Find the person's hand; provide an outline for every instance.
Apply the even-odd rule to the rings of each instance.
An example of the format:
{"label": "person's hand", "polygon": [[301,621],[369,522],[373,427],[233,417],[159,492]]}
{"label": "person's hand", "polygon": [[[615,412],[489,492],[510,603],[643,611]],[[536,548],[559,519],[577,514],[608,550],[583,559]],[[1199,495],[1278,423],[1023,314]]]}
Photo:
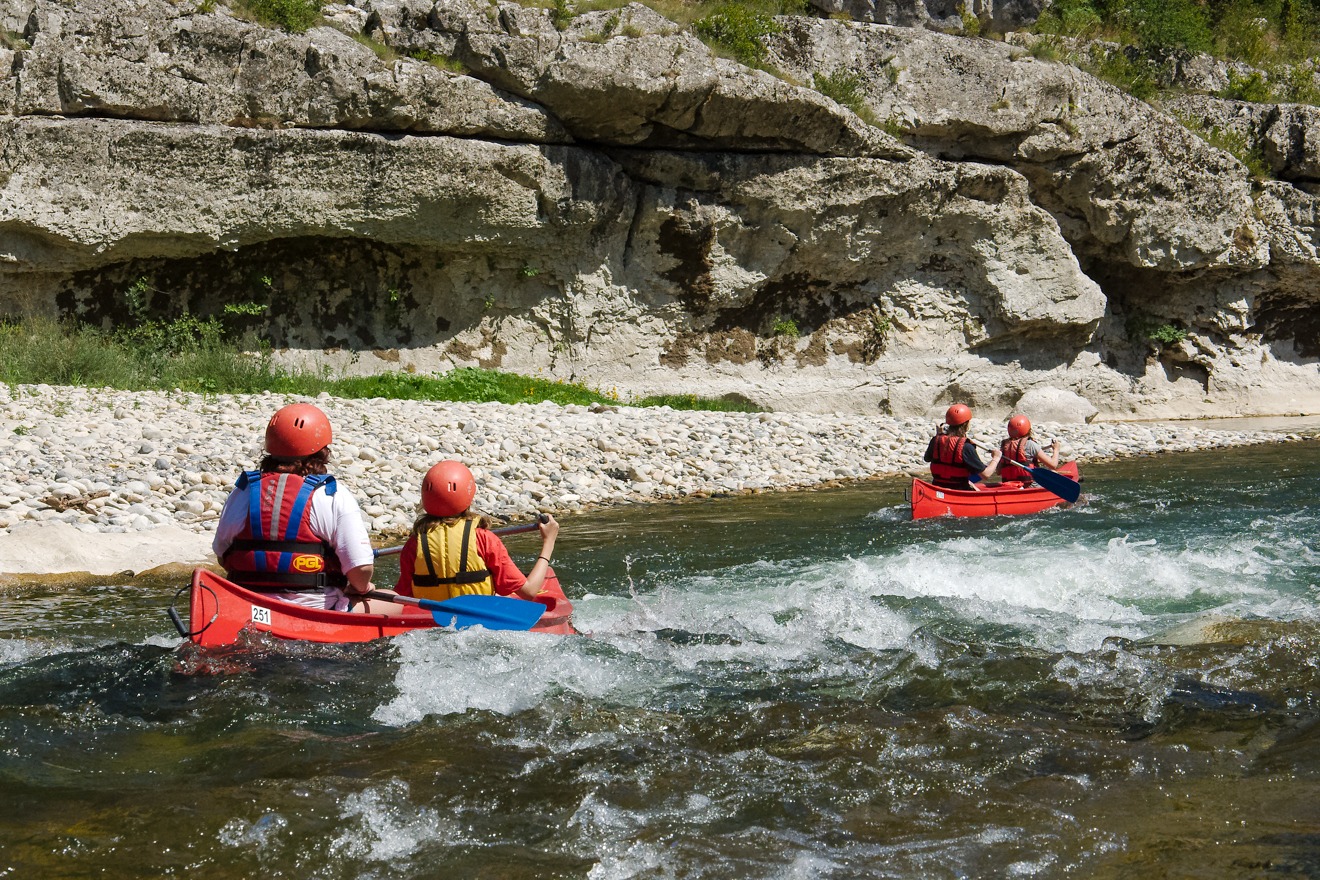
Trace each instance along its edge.
{"label": "person's hand", "polygon": [[538,528],[543,540],[552,540],[557,537],[560,527],[558,523],[551,514],[545,514],[546,521],[538,524]]}
{"label": "person's hand", "polygon": [[346,585],[343,590],[347,595],[354,596],[364,596],[368,593],[376,589],[374,583],[368,582],[361,590],[357,589],[351,583]]}

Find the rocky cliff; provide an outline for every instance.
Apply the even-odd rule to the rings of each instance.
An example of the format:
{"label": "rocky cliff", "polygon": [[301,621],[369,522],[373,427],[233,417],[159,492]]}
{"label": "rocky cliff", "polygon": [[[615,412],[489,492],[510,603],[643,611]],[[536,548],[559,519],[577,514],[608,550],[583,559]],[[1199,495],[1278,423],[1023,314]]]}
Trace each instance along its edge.
{"label": "rocky cliff", "polygon": [[[1040,418],[1151,418],[1320,411],[1320,110],[1252,105],[1233,117],[1275,146],[1267,180],[1191,133],[1180,120],[1064,64],[1040,61],[1019,45],[874,23],[786,17],[768,45],[770,74],[723,59],[678,25],[639,4],[555,21],[547,10],[464,0],[365,0],[326,7],[326,24],[296,35],[257,24],[219,2],[0,0],[0,71],[0,312],[68,315],[108,325],[144,314],[238,314],[292,360],[355,371],[476,365],[573,379],[621,393],[733,394],[773,407],[930,415],[958,398],[993,416],[1026,405]],[[860,88],[850,110],[811,86],[845,75]]]}

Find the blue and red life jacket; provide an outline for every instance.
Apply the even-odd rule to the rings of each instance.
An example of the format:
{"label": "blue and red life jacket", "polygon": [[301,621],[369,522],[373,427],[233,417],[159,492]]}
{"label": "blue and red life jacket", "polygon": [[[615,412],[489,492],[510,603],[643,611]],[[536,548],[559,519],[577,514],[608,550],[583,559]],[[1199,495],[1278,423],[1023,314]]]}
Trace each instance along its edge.
{"label": "blue and red life jacket", "polygon": [[1033,474],[1029,471],[1010,462],[1014,461],[1022,462],[1028,465],[1036,465],[1035,461],[1028,460],[1025,455],[1025,445],[1028,438],[1009,438],[1001,441],[1001,447],[1002,461],[1000,469],[1001,476],[1003,481],[1019,481],[1030,484],[1033,480]]}
{"label": "blue and red life jacket", "polygon": [[948,434],[940,434],[932,439],[929,449],[931,474],[935,485],[943,488],[966,489],[970,486],[971,469],[964,461],[963,456],[967,438]]}
{"label": "blue and red life jacket", "polygon": [[248,517],[244,527],[225,553],[221,562],[233,582],[258,592],[320,592],[329,586],[342,587],[348,582],[341,570],[334,548],[311,530],[310,521],[312,494],[323,486],[329,496],[337,491],[334,477],[327,475],[298,476],[293,474],[247,471],[239,477],[235,487],[248,490]]}

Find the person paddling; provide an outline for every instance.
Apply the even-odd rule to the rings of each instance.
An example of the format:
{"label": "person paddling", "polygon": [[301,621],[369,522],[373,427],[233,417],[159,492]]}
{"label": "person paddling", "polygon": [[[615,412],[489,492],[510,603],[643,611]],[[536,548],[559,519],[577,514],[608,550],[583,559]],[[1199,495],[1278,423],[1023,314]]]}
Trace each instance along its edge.
{"label": "person paddling", "polygon": [[1007,438],[1000,443],[1000,476],[1005,483],[1018,482],[1025,486],[1032,484],[1033,478],[1032,472],[1012,462],[1017,462],[1032,467],[1045,467],[1051,470],[1057,470],[1059,465],[1059,442],[1056,438],[1047,450],[1033,438],[1031,421],[1025,415],[1017,414],[1010,418],[1007,425]]}
{"label": "person paddling", "polygon": [[983,462],[972,443],[968,441],[967,434],[972,416],[970,408],[963,404],[954,404],[946,410],[945,423],[937,428],[937,432],[928,445],[924,460],[930,463],[932,482],[937,487],[960,490],[975,490],[974,481],[993,474],[1000,461],[1001,451],[994,450],[989,462]]}
{"label": "person paddling", "polygon": [[445,460],[433,466],[425,475],[422,486],[423,513],[417,520],[400,556],[400,574],[394,591],[401,595],[442,601],[461,595],[512,595],[531,600],[548,593],[563,599],[562,589],[550,563],[560,525],[548,514],[538,526],[542,539],[541,551],[530,572],[525,576],[511,558],[500,537],[490,531],[486,520],[470,508],[477,488],[471,471],[460,461]]}
{"label": "person paddling", "polygon": [[332,430],[327,415],[316,406],[300,402],[277,409],[266,427],[264,455],[258,469],[242,473],[222,508],[212,546],[229,579],[240,586],[304,606],[339,611],[349,610],[397,616],[406,609],[387,601],[359,598],[373,588],[374,556],[357,500],[328,474]]}

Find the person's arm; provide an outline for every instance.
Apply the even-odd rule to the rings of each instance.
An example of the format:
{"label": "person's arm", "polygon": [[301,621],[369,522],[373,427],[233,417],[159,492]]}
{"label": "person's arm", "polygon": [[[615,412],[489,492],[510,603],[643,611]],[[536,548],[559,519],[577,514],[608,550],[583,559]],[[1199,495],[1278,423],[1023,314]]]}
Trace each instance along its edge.
{"label": "person's arm", "polygon": [[1048,450],[1043,447],[1038,447],[1037,458],[1038,463],[1046,467],[1051,470],[1057,470],[1059,463],[1059,440],[1055,438]]}
{"label": "person's arm", "polygon": [[963,448],[963,463],[983,479],[994,474],[1000,463],[1001,457],[1001,451],[997,448],[993,449],[989,462],[984,464],[977,453],[976,449],[970,441]]}
{"label": "person's arm", "polygon": [[400,573],[394,588],[394,592],[400,595],[407,596],[413,596],[413,579],[415,567],[417,536],[415,532],[407,539],[399,556],[399,563]]}
{"label": "person's arm", "polygon": [[541,592],[549,570],[548,560],[553,551],[554,539],[558,531],[558,523],[551,518],[539,526],[543,538],[541,552],[529,575],[524,575],[511,558],[501,539],[489,530],[481,529],[477,533],[478,551],[491,574],[494,590],[497,595],[507,596],[516,593],[522,598],[533,598]]}
{"label": "person's arm", "polygon": [[934,458],[934,451],[937,438],[940,432],[937,428],[937,437],[933,437],[929,442],[924,457],[924,461],[928,462],[932,462]]}
{"label": "person's arm", "polygon": [[553,516],[547,514],[545,522],[540,523],[539,530],[542,537],[542,547],[535,563],[527,576],[527,580],[518,592],[526,599],[534,599],[541,591],[550,568],[550,561],[559,529],[559,525]]}
{"label": "person's arm", "polygon": [[227,497],[218,520],[212,544],[212,549],[218,561],[222,560],[225,554],[244,525],[246,514],[245,496],[240,490],[234,489]]}
{"label": "person's arm", "polygon": [[362,595],[376,588],[371,581],[374,570],[374,564],[367,564],[354,567],[345,573],[348,583],[348,587],[344,592],[350,595]]}
{"label": "person's arm", "polygon": [[333,546],[338,560],[348,582],[345,594],[360,595],[376,588],[371,581],[374,571],[374,551],[356,499],[340,485],[332,497],[321,488],[313,495],[312,528]]}

